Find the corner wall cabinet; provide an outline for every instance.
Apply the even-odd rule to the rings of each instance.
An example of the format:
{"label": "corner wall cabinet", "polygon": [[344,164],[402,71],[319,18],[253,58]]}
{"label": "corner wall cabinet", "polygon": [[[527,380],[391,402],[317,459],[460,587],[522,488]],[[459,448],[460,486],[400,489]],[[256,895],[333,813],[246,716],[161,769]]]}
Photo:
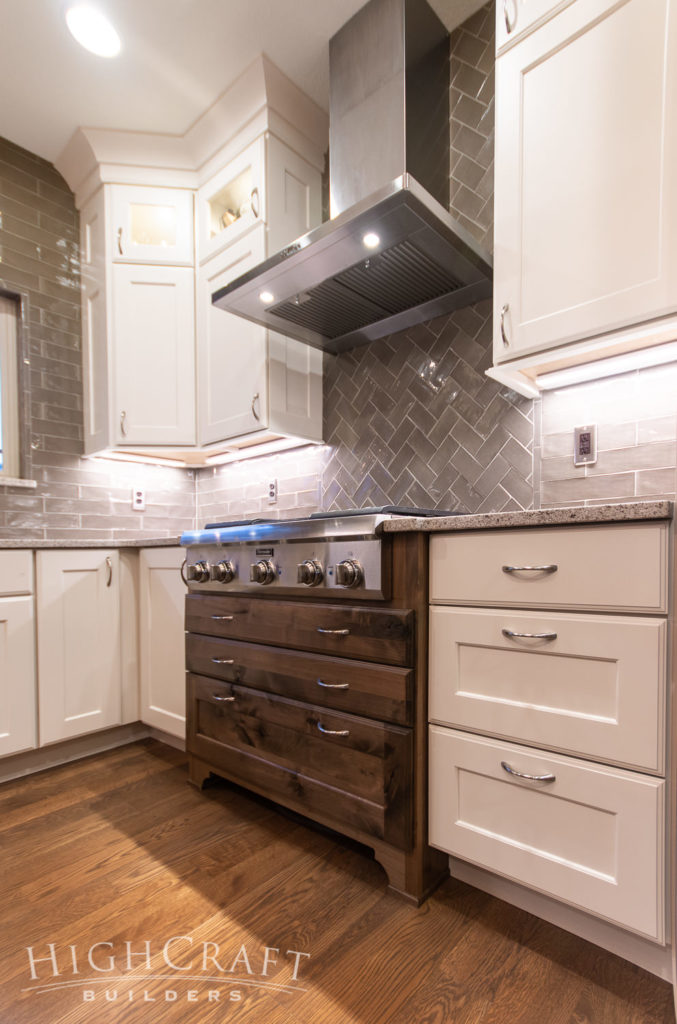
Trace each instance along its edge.
{"label": "corner wall cabinet", "polygon": [[[567,4],[506,2],[498,5],[499,51],[496,67],[496,138],[494,289],[494,376],[521,389],[547,371],[637,349],[665,339],[655,329],[677,323],[677,60],[677,3],[673,0],[581,0]],[[524,21],[528,5],[534,27],[514,45],[500,49],[506,38],[505,11],[509,22],[516,10],[515,32]]]}
{"label": "corner wall cabinet", "polygon": [[28,551],[2,551],[0,555],[0,757],[34,748],[37,742],[36,725],[36,689],[34,627],[32,553]]}

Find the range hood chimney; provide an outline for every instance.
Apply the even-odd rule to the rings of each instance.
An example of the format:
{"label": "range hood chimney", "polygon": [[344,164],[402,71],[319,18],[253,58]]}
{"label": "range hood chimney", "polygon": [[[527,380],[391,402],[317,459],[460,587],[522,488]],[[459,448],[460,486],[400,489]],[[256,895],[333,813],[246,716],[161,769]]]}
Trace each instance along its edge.
{"label": "range hood chimney", "polygon": [[490,258],[449,213],[449,34],[425,0],[370,0],[330,41],[330,175],[331,219],[214,294],[213,304],[313,346],[332,352],[341,352],[468,305],[491,295],[492,272]]}

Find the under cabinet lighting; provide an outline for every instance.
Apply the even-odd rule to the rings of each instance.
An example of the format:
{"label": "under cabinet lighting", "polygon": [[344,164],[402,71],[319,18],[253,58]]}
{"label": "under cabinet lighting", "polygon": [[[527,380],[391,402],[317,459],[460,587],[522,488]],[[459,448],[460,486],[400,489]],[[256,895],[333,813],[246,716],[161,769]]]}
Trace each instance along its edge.
{"label": "under cabinet lighting", "polygon": [[69,8],[66,12],[66,23],[71,33],[78,43],[91,52],[99,56],[109,58],[117,56],[121,49],[121,40],[116,30],[106,17],[97,9],[86,4],[79,4]]}
{"label": "under cabinet lighting", "polygon": [[536,379],[537,385],[543,389],[551,389],[589,381],[677,360],[677,342],[669,343],[609,357],[538,375]]}

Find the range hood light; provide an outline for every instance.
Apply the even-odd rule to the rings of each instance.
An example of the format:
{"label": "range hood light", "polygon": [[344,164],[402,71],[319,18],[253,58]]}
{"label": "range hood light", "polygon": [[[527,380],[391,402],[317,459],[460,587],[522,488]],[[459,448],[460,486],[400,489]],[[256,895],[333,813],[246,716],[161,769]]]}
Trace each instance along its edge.
{"label": "range hood light", "polygon": [[376,233],[372,232],[368,232],[363,236],[362,240],[365,247],[371,249],[378,247],[380,243],[380,237]]}
{"label": "range hood light", "polygon": [[262,291],[259,296],[262,303],[267,304],[271,304],[274,300],[274,295],[269,291]]}

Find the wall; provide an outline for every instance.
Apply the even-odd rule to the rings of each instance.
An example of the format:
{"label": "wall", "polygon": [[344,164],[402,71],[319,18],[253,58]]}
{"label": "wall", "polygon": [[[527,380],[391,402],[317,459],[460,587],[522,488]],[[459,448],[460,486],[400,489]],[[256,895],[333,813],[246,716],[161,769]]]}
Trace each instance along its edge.
{"label": "wall", "polygon": [[[303,514],[308,508],[338,509],[388,503],[470,511],[497,511],[532,507],[534,494],[532,474],[533,404],[483,376],[491,361],[491,305],[485,302],[336,357],[325,356],[324,395],[326,449],[320,453],[293,453],[200,474],[198,487],[201,520],[203,508],[228,510],[222,519],[251,514]],[[491,249],[493,230],[493,185],[494,3],[489,3],[451,35],[451,160],[450,207],[458,219],[484,247]],[[274,507],[266,504],[267,477],[278,478],[280,501]]]}
{"label": "wall", "polygon": [[[72,193],[51,164],[0,138],[0,287],[21,295],[26,327],[27,371],[23,402],[28,437],[26,473],[38,484],[33,490],[0,484],[0,538],[50,538],[107,539],[173,535],[194,522],[195,494],[193,475],[187,471],[82,459],[83,439],[78,220]],[[131,488],[142,484],[147,490],[147,512],[137,514],[131,510]]]}

